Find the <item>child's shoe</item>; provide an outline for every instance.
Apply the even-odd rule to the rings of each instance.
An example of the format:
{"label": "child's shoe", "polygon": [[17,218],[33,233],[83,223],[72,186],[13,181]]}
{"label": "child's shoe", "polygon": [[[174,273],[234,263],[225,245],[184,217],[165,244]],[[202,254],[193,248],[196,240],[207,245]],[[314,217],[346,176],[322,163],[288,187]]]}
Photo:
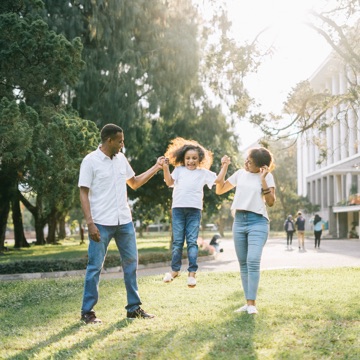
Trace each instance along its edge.
{"label": "child's shoe", "polygon": [[189,274],[187,281],[188,287],[192,288],[196,286],[196,282],[195,273],[191,273],[193,274],[193,276]]}
{"label": "child's shoe", "polygon": [[180,274],[181,273],[177,272],[168,273],[170,272],[166,273],[163,279],[163,280],[165,283],[169,283],[173,281],[176,277],[180,276]]}

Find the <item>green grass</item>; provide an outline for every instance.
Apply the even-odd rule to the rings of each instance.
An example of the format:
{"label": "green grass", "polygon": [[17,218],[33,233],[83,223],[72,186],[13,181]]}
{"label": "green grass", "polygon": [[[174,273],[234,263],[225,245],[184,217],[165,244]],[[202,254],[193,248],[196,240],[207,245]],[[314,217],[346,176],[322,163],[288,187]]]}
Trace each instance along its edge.
{"label": "green grass", "polygon": [[97,314],[103,321],[102,325],[83,325],[79,320],[83,283],[83,278],[70,278],[0,282],[0,359],[7,359],[165,359],[257,359],[317,359],[359,359],[360,349],[360,322],[359,289],[360,268],[341,268],[314,270],[279,270],[262,272],[258,298],[259,315],[253,316],[232,312],[238,307],[243,305],[244,301],[238,273],[223,273],[199,272],[197,288],[187,289],[185,275],[170,284],[163,284],[161,275],[139,278],[139,287],[144,309],[157,315],[154,320],[135,320],[131,323],[125,319],[126,296],[122,279],[104,280],[100,282],[100,300],[96,308]]}

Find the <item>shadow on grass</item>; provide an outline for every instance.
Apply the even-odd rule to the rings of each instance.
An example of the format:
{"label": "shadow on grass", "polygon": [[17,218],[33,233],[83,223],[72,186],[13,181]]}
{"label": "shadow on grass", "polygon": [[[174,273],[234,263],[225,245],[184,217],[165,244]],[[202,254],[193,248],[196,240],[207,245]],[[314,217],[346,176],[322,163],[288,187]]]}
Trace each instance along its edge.
{"label": "shadow on grass", "polygon": [[87,337],[83,340],[65,349],[61,349],[56,352],[52,353],[51,358],[61,359],[66,358],[70,355],[73,356],[85,349],[91,347],[95,343],[105,339],[114,332],[127,326],[132,323],[126,319],[123,319],[116,323],[105,327],[103,324],[97,325],[86,325],[80,321],[65,328],[60,332],[37,344],[31,348],[29,348],[7,359],[16,360],[23,358],[28,359],[35,356],[41,351],[52,345],[62,341],[65,337],[74,336],[85,326],[90,326],[98,329],[93,336]]}

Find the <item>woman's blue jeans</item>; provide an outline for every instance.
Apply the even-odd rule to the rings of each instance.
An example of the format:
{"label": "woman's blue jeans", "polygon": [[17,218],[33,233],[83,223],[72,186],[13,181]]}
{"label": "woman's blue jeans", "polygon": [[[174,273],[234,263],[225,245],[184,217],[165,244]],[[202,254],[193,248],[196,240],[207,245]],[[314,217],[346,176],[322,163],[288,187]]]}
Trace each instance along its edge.
{"label": "woman's blue jeans", "polygon": [[247,300],[256,300],[257,293],[260,277],[260,264],[263,248],[267,240],[269,231],[269,221],[261,215],[252,212],[244,211],[236,211],[233,227],[233,233],[235,248],[240,266],[241,279],[246,299]]}
{"label": "woman's blue jeans", "polygon": [[173,271],[180,271],[182,262],[182,255],[185,239],[186,238],[188,260],[189,264],[188,268],[188,272],[196,272],[198,268],[197,262],[198,252],[198,245],[197,243],[201,218],[201,210],[196,208],[172,208],[172,226],[173,234],[172,257],[171,267]]}
{"label": "woman's blue jeans", "polygon": [[88,263],[86,271],[83,299],[81,314],[84,314],[93,311],[94,306],[97,304],[99,296],[99,283],[100,275],[105,259],[110,240],[114,238],[122,260],[122,266],[124,275],[124,279],[127,295],[127,301],[126,310],[130,312],[136,310],[141,304],[140,296],[138,292],[137,277],[137,273],[138,255],[136,241],[136,234],[132,222],[126,224],[115,226],[106,226],[95,224],[99,230],[101,238],[100,242],[96,242],[90,239],[88,251]]}

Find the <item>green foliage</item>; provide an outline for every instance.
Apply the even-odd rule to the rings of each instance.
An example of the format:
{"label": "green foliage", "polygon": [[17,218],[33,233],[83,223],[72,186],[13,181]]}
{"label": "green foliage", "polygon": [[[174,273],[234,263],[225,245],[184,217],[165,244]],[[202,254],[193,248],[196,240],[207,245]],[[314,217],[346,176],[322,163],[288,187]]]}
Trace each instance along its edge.
{"label": "green foliage", "polygon": [[[13,175],[12,187],[19,180],[24,188],[36,196],[36,203],[31,203],[22,197],[23,202],[34,216],[39,245],[44,243],[41,234],[45,222],[50,224],[49,242],[55,242],[55,222],[75,205],[77,172],[81,156],[95,148],[99,128],[109,122],[119,124],[125,131],[126,155],[138,175],[155,163],[157,157],[163,154],[170,140],[177,136],[193,138],[215,153],[214,171],[218,172],[221,156],[226,153],[235,159],[238,144],[232,133],[232,122],[223,115],[219,103],[231,98],[227,105],[231,112],[244,113],[250,103],[242,82],[246,73],[257,67],[255,44],[240,46],[229,38],[230,24],[223,9],[210,20],[203,18],[200,10],[190,0],[165,2],[161,0],[79,1],[30,0],[16,1],[5,0],[0,7],[0,62],[5,65],[0,68],[0,97],[21,100],[36,111],[37,123],[33,124],[26,140],[31,144],[19,179]],[[129,197],[136,201],[135,213],[148,220],[154,208],[166,213],[170,206],[170,192],[165,186],[160,172],[143,187],[135,192],[129,191]],[[219,204],[218,198],[208,191],[205,201],[209,214],[213,213]]]}

